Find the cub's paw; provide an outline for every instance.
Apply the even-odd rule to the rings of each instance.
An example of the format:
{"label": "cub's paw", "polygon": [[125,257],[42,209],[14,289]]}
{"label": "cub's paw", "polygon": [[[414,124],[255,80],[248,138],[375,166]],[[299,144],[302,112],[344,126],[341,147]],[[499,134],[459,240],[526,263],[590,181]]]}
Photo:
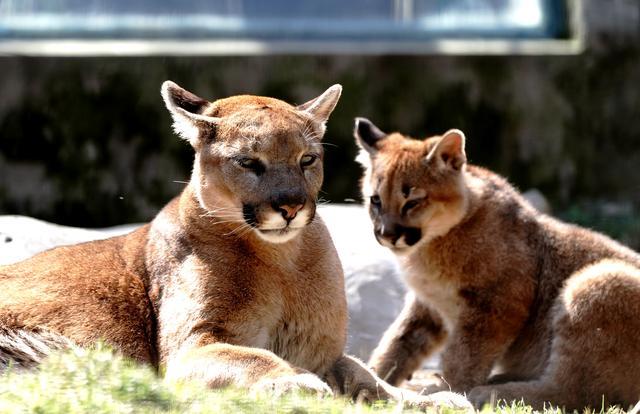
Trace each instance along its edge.
{"label": "cub's paw", "polygon": [[496,392],[495,387],[491,386],[479,386],[471,389],[471,390],[468,394],[468,398],[475,408],[481,409],[487,404],[494,405],[497,400],[498,396]]}
{"label": "cub's paw", "polygon": [[276,377],[277,378],[266,378],[258,382],[251,387],[251,394],[268,393],[278,396],[289,393],[296,392],[303,392],[313,394],[320,396],[332,396],[333,392],[329,386],[317,376],[311,373],[296,374]]}
{"label": "cub's paw", "polygon": [[435,377],[427,380],[423,379],[406,381],[401,387],[409,389],[418,393],[422,395],[427,395],[439,392],[446,391],[450,391],[450,386],[446,383],[440,379]]}
{"label": "cub's paw", "polygon": [[427,410],[440,409],[444,408],[469,412],[473,412],[473,406],[463,395],[448,391],[442,391],[427,395],[423,395],[409,398],[404,400],[404,404],[406,408],[417,408],[423,410]]}

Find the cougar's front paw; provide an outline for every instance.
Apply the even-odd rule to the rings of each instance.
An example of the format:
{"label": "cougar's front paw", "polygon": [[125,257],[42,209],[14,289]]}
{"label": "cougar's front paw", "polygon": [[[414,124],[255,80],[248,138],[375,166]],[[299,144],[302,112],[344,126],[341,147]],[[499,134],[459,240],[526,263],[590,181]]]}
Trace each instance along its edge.
{"label": "cougar's front paw", "polygon": [[304,392],[314,394],[321,396],[333,395],[331,388],[317,376],[311,373],[296,374],[283,376],[272,378],[266,378],[258,382],[251,387],[252,394],[261,393],[269,393],[277,396],[293,392]]}
{"label": "cougar's front paw", "polygon": [[415,397],[410,397],[404,400],[404,406],[407,408],[416,408],[430,411],[434,409],[446,408],[455,410],[459,410],[467,412],[473,412],[473,406],[463,395],[447,391],[442,391],[427,395],[423,395]]}

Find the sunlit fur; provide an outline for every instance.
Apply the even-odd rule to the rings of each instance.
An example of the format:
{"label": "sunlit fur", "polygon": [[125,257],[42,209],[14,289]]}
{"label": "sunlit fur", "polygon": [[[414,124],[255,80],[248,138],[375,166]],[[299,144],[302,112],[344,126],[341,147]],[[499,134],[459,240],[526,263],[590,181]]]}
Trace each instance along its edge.
{"label": "sunlit fur", "polygon": [[[522,400],[538,409],[549,403],[573,410],[591,406],[597,411],[613,403],[628,408],[640,399],[640,344],[635,333],[640,332],[640,255],[603,235],[558,221],[535,210],[504,178],[483,168],[465,164],[464,134],[455,131],[423,141],[410,139],[399,134],[361,137],[355,135],[368,160],[362,184],[365,198],[379,193],[382,207],[371,213],[374,224],[390,218],[406,226],[420,226],[424,237],[412,247],[390,246],[398,255],[410,292],[404,309],[385,333],[369,362],[379,375],[394,384],[400,384],[419,368],[426,357],[442,348],[442,380],[425,387],[426,392],[443,389],[465,392],[477,407],[497,399]],[[419,189],[427,196],[412,213],[402,216],[402,206]],[[365,125],[362,131],[371,131],[373,127]]]}

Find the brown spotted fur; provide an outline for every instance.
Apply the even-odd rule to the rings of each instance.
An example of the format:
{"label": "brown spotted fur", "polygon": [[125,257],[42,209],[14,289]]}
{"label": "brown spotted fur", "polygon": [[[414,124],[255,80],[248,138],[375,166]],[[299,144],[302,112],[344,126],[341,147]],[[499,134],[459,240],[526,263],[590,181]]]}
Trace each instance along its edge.
{"label": "brown spotted fur", "polygon": [[[322,181],[322,138],[324,126],[339,97],[341,88],[336,85],[314,100],[297,107],[272,98],[248,96],[231,97],[210,103],[167,81],[162,93],[178,133],[190,142],[196,152],[192,178],[182,193],[161,210],[154,220],[128,235],[49,250],[25,261],[0,268],[0,362],[12,359],[27,367],[29,354],[33,363],[65,341],[84,347],[102,339],[127,356],[163,369],[170,380],[196,379],[214,387],[232,385],[256,391],[269,390],[277,393],[300,389],[321,393],[340,392],[369,398],[396,398],[425,408],[436,403],[469,404],[449,392],[434,398],[407,393],[384,383],[359,361],[344,355],[347,315],[342,268],[326,227],[315,213],[316,198]],[[315,155],[303,166],[305,154]]]}
{"label": "brown spotted fur", "polygon": [[[426,357],[442,348],[443,387],[467,393],[471,401],[479,406],[495,397],[509,401],[522,399],[538,408],[549,402],[569,409],[619,404],[626,408],[640,399],[640,340],[640,255],[601,234],[559,221],[537,211],[503,178],[483,168],[465,164],[464,135],[456,129],[420,142],[397,133],[386,135],[365,119],[358,119],[355,138],[363,149],[360,159],[367,168],[362,184],[378,240],[396,253],[403,267],[410,291],[405,308],[384,335],[369,362],[378,375],[397,385],[410,377]],[[422,239],[409,246],[397,233],[398,226],[421,229]],[[413,198],[415,207],[402,210]]]}

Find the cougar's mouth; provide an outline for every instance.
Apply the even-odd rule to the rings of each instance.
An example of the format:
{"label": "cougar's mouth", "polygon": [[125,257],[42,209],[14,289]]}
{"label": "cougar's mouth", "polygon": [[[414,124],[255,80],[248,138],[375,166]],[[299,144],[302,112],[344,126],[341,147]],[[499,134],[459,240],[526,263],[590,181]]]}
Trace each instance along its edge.
{"label": "cougar's mouth", "polygon": [[281,235],[286,234],[291,231],[299,230],[299,228],[293,228],[291,227],[287,226],[282,228],[276,229],[262,229],[258,228],[258,231],[263,232],[261,233],[268,234]]}
{"label": "cougar's mouth", "polygon": [[312,222],[315,216],[315,208],[308,208],[301,210],[293,217],[288,219],[280,212],[272,211],[260,214],[257,214],[257,209],[254,205],[248,204],[243,204],[243,217],[246,223],[251,226],[258,236],[266,241],[274,243],[283,243],[292,239],[307,225]]}
{"label": "cougar's mouth", "polygon": [[297,235],[299,231],[303,227],[293,227],[288,225],[282,228],[272,229],[266,229],[256,228],[258,235],[265,240],[274,243],[283,243],[290,240]]}

